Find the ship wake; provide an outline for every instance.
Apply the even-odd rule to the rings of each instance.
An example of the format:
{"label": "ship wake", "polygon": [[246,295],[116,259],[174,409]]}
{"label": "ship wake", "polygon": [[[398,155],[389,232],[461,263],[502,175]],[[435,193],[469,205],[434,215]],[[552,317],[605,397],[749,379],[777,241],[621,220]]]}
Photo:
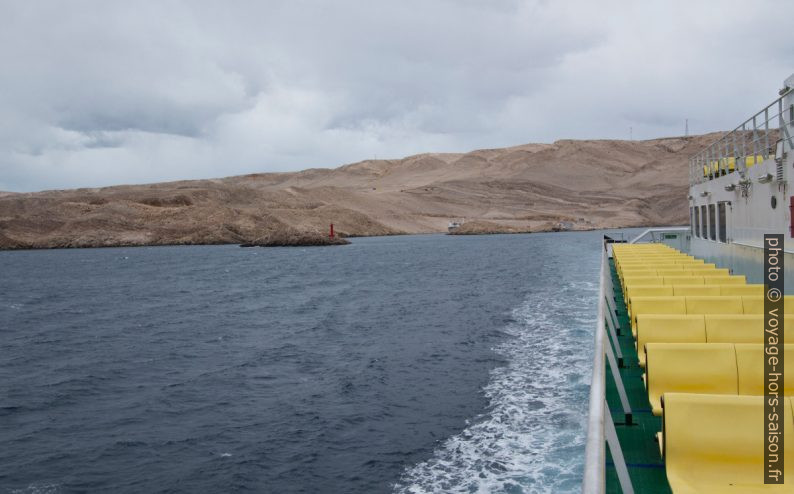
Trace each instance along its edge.
{"label": "ship wake", "polygon": [[441,443],[430,459],[407,469],[394,489],[400,493],[451,492],[483,493],[488,492],[531,493],[576,491],[580,486],[585,438],[592,353],[592,331],[596,307],[597,284],[580,283],[553,284],[545,290],[534,292],[528,300],[513,311],[513,321],[504,329],[510,336],[493,350],[506,359],[507,365],[494,369],[484,390],[489,405],[485,413],[475,418],[463,431]]}

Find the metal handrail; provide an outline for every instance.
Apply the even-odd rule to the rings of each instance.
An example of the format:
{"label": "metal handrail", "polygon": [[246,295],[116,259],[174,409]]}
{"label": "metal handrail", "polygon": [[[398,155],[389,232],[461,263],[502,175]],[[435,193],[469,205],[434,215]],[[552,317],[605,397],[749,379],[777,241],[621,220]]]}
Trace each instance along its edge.
{"label": "metal handrail", "polygon": [[605,432],[604,428],[605,420],[605,344],[604,340],[605,330],[605,296],[604,292],[607,263],[606,246],[602,252],[599,289],[598,318],[595,334],[595,339],[592,376],[589,403],[588,431],[585,452],[585,464],[582,490],[583,494],[602,494],[605,490]]}
{"label": "metal handrail", "polygon": [[639,235],[634,238],[627,243],[634,244],[650,234],[653,236],[654,233],[677,232],[686,232],[690,231],[690,227],[663,227],[649,228],[644,231]]}
{"label": "metal handrail", "polygon": [[[777,99],[708,146],[690,158],[690,185],[704,182],[722,174],[731,173],[728,159],[734,159],[734,171],[742,171],[746,170],[746,157],[752,157],[753,164],[758,164],[758,155],[764,161],[775,155],[771,148],[779,140],[787,141],[789,149],[794,149],[794,141],[788,129],[794,122],[794,107],[783,108],[783,101],[794,89],[788,88]],[[784,117],[787,110],[790,114],[788,120]],[[713,170],[713,164],[717,164],[717,170]],[[704,177],[704,166],[708,167]],[[749,134],[751,139],[747,140]]]}

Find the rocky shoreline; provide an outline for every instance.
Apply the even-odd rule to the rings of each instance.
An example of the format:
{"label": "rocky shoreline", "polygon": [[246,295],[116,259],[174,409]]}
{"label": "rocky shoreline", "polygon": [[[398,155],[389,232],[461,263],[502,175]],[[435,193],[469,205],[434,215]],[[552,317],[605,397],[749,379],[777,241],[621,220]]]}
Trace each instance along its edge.
{"label": "rocky shoreline", "polygon": [[347,245],[351,242],[338,235],[331,236],[326,233],[321,233],[317,231],[300,231],[293,229],[289,229],[277,232],[274,232],[250,242],[240,244],[241,247],[284,247],[307,246],[322,246]]}

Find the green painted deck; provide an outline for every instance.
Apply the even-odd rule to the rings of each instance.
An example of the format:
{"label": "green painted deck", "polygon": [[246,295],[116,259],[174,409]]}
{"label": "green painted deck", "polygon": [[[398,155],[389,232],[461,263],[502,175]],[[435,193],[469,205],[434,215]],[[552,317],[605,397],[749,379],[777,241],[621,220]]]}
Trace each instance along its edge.
{"label": "green painted deck", "polygon": [[[624,416],[614,381],[608,363],[606,371],[606,396],[635,492],[640,493],[671,493],[655,434],[661,430],[661,418],[653,416],[642,379],[643,372],[638,363],[637,355],[618,276],[613,262],[610,258],[610,270],[616,292],[615,296],[621,333],[618,337],[624,361],[623,367],[620,372],[633,413],[632,425],[626,425]],[[607,446],[606,491],[610,493],[622,493]],[[612,344],[608,337],[606,344]]]}

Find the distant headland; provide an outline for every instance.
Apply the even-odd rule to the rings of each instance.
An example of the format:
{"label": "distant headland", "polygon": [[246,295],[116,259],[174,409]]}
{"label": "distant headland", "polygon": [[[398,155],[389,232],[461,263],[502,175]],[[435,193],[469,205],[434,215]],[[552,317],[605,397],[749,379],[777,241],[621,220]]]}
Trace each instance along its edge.
{"label": "distant headland", "polygon": [[611,140],[563,140],[548,144],[532,144],[462,153],[433,153],[388,160],[368,160],[332,169],[315,169],[286,173],[265,173],[216,179],[25,193],[0,192],[0,249],[204,244],[301,245],[330,242],[325,234],[300,240],[294,232],[325,232],[331,222],[341,237],[446,232],[450,219],[467,218],[460,233],[508,233],[565,230],[580,230],[665,224],[679,224],[687,222],[687,158],[717,138],[719,133],[697,136],[665,138],[641,141]]}

